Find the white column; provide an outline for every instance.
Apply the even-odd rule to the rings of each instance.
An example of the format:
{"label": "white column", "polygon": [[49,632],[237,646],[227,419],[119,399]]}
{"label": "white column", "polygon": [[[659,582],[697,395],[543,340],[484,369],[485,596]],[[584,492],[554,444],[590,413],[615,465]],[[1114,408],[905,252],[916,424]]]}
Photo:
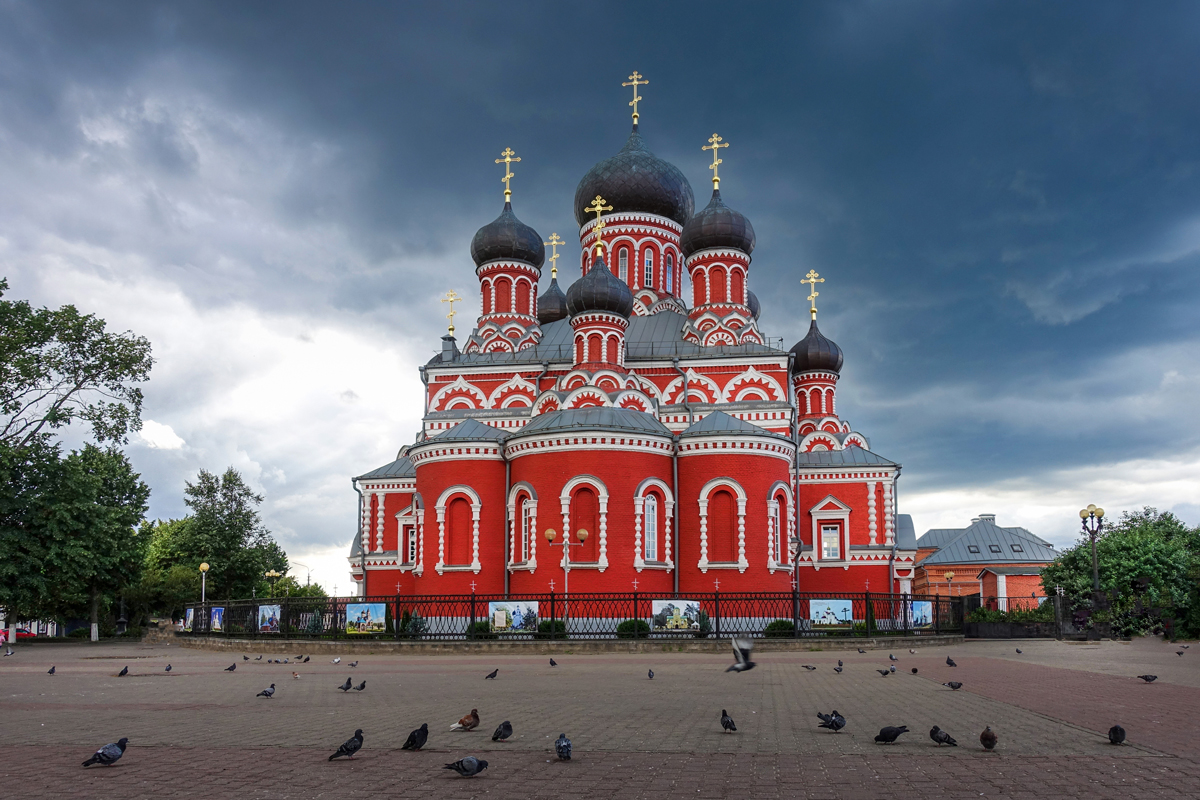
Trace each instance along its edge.
{"label": "white column", "polygon": [[707,499],[703,499],[699,501],[700,523],[700,557],[698,565],[702,573],[706,573],[708,565],[707,534]]}
{"label": "white column", "polygon": [[884,500],[885,536],[885,545],[890,546],[894,543],[894,517],[892,479],[883,482]]}
{"label": "white column", "polygon": [[376,492],[377,505],[376,544],[375,551],[380,553],[383,549],[383,545],[385,520],[385,493],[381,492]]}
{"label": "white column", "polygon": [[444,558],[445,520],[445,508],[440,506],[436,510],[439,540],[438,545],[438,559],[435,568],[439,574],[443,574],[443,568],[445,563]]}
{"label": "white column", "polygon": [[746,499],[738,498],[738,558],[739,572],[744,573],[748,566],[748,562],[745,555],[745,517]]}
{"label": "white column", "polygon": [[644,566],[644,561],[642,555],[642,524],[644,509],[644,497],[634,497],[635,525],[635,533],[634,564],[636,572],[641,572]]}
{"label": "white column", "polygon": [[667,500],[665,505],[664,522],[664,549],[665,557],[663,560],[669,567],[673,568],[671,545],[672,541],[671,527],[673,519],[673,514],[674,500]]}
{"label": "white column", "polygon": [[472,569],[477,575],[481,570],[481,566],[479,558],[479,534],[480,514],[481,506],[478,504],[472,504],[473,538],[473,550]]}
{"label": "white column", "polygon": [[608,500],[606,495],[599,498],[600,515],[599,524],[599,554],[598,559],[599,571],[604,572],[608,565],[607,552],[607,506]]}

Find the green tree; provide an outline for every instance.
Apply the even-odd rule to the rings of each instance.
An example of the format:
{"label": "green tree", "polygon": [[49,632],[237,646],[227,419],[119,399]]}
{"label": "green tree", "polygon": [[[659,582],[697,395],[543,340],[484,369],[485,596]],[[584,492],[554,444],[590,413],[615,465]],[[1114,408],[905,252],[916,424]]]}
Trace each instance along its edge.
{"label": "green tree", "polygon": [[[276,581],[273,590],[274,597],[302,597],[323,598],[328,596],[322,586],[317,583],[302,584],[293,575],[286,575]],[[270,582],[264,579],[257,585],[257,597],[267,597],[272,593]]]}
{"label": "green tree", "polygon": [[57,495],[62,481],[59,447],[44,437],[37,437],[25,447],[18,449],[0,442],[0,605],[6,609],[10,620],[36,618],[44,614],[51,598],[54,567],[49,561],[51,542],[49,531],[53,513],[47,498]]}

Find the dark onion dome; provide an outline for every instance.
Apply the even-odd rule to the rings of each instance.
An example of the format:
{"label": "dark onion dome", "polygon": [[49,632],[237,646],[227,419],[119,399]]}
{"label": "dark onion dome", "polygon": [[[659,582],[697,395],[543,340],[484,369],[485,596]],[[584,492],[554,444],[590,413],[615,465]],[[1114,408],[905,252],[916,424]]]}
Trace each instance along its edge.
{"label": "dark onion dome", "polygon": [[746,304],[750,311],[752,316],[755,320],[759,319],[761,312],[761,305],[759,300],[753,291],[747,290],[746,293]]}
{"label": "dark onion dome", "polygon": [[843,364],[843,354],[838,345],[821,334],[814,319],[811,324],[808,334],[789,351],[795,355],[791,370],[793,374],[818,370],[830,371],[839,374]]}
{"label": "dark onion dome", "polygon": [[471,242],[471,255],[477,266],[496,260],[509,260],[525,262],[540,268],[545,260],[544,246],[541,237],[535,230],[521,222],[514,213],[510,202],[506,202],[500,216],[477,231]]}
{"label": "dark onion dome", "polygon": [[568,317],[567,299],[558,284],[556,278],[552,278],[550,285],[546,291],[538,299],[538,320],[540,324],[545,325]]}
{"label": "dark onion dome", "polygon": [[639,133],[634,129],[623,149],[614,156],[598,163],[582,178],[576,190],[574,204],[576,220],[581,227],[594,217],[594,212],[590,213],[585,210],[597,195],[603,197],[606,204],[613,207],[613,213],[626,212],[645,212],[672,219],[681,225],[685,224],[694,211],[695,203],[692,188],[682,172],[673,165],[658,158],[647,149]]}
{"label": "dark onion dome", "polygon": [[633,295],[627,284],[612,274],[601,257],[596,259],[589,272],[571,285],[566,294],[566,304],[568,313],[572,316],[588,311],[608,311],[629,319],[633,306]]}
{"label": "dark onion dome", "polygon": [[723,203],[719,190],[714,190],[710,203],[702,210],[690,218],[684,226],[680,240],[680,246],[685,259],[697,251],[713,248],[733,248],[750,255],[755,247],[756,239],[754,230],[748,219]]}

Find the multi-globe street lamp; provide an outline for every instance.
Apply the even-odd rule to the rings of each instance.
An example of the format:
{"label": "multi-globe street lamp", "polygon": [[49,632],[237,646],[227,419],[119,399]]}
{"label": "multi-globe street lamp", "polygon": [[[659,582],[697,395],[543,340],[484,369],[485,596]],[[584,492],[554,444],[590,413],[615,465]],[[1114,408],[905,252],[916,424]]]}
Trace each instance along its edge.
{"label": "multi-globe street lamp", "polygon": [[1098,599],[1100,590],[1098,574],[1097,537],[1104,529],[1104,509],[1100,508],[1093,504],[1089,504],[1086,508],[1080,510],[1080,516],[1084,533],[1090,536],[1091,544],[1093,575],[1093,591],[1094,599]]}
{"label": "multi-globe street lamp", "polygon": [[274,586],[276,582],[283,574],[273,569],[272,569],[264,573],[264,577],[269,581],[271,589],[271,597],[273,597]]}
{"label": "multi-globe street lamp", "polygon": [[563,547],[564,553],[563,565],[564,569],[564,631],[569,614],[568,610],[570,559],[569,546],[582,546],[585,542],[589,535],[588,530],[580,528],[576,534],[578,542],[570,541],[569,531],[565,533],[561,542],[554,542],[557,532],[553,529],[547,529],[544,534],[549,545]]}

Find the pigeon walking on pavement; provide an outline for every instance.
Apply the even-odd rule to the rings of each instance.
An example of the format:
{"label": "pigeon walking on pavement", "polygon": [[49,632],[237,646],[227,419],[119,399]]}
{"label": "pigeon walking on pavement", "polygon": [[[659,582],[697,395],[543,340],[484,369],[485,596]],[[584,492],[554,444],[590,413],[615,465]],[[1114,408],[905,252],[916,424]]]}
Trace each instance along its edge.
{"label": "pigeon walking on pavement", "polygon": [[349,691],[352,687],[352,680],[348,677],[344,684],[340,685],[338,688],[345,692]]}
{"label": "pigeon walking on pavement", "polygon": [[648,679],[653,680],[654,676],[654,673],[653,669],[649,669],[648,672]]}
{"label": "pigeon walking on pavement", "polygon": [[840,659],[838,659],[837,664],[838,667],[843,667],[843,661]]}
{"label": "pigeon walking on pavement", "polygon": [[1015,651],[1018,654],[1022,654],[1023,652],[1020,648],[1016,648]]}
{"label": "pigeon walking on pavement", "polygon": [[918,674],[918,668],[914,667],[911,669],[911,673],[915,675],[916,674]]}
{"label": "pigeon walking on pavement", "polygon": [[331,661],[332,664],[339,664],[341,661],[341,657],[334,657],[336,658]]}
{"label": "pigeon walking on pavement", "polygon": [[1147,683],[1151,683],[1156,680],[1158,676],[1154,675],[1145,674],[1136,676],[1141,679]]}
{"label": "pigeon walking on pavement", "polygon": [[554,667],[558,666],[557,662],[551,657],[549,660],[549,666]]}
{"label": "pigeon walking on pavement", "polygon": [[361,748],[363,743],[363,730],[357,729],[352,737],[339,746],[338,750],[327,759],[330,761],[342,757],[353,759],[354,754],[358,752]]}
{"label": "pigeon walking on pavement", "polygon": [[1118,725],[1113,725],[1108,732],[1108,737],[1111,744],[1116,745],[1120,745],[1125,741],[1126,733],[1122,726]]}
{"label": "pigeon walking on pavement", "polygon": [[753,640],[735,638],[731,640],[735,659],[735,663],[726,669],[726,672],[732,671],[741,672],[753,669],[756,665],[750,658],[752,654],[753,646]]}
{"label": "pigeon walking on pavement", "polygon": [[99,764],[105,766],[111,766],[123,756],[127,746],[128,738],[123,737],[115,743],[107,744],[98,750],[88,759],[82,763],[82,767],[87,767],[93,764]]}
{"label": "pigeon walking on pavement", "polygon": [[249,656],[244,654],[243,657],[243,661],[250,661]]}
{"label": "pigeon walking on pavement", "polygon": [[946,662],[947,666],[954,667],[958,666],[957,665],[953,659],[948,656],[947,655]]}
{"label": "pigeon walking on pavement", "polygon": [[236,670],[236,663],[233,663],[228,667],[223,670],[223,671],[227,671],[232,672]]}
{"label": "pigeon walking on pavement", "polygon": [[53,666],[49,669],[47,674],[52,675],[54,675],[56,671],[56,666],[52,665]]}
{"label": "pigeon walking on pavement", "polygon": [[497,727],[492,736],[492,741],[505,741],[511,737],[513,732],[513,729],[510,721],[505,720]]}
{"label": "pigeon walking on pavement", "polygon": [[299,679],[300,677],[299,673],[292,671],[292,676],[294,680]]}
{"label": "pigeon walking on pavement", "polygon": [[455,762],[445,765],[443,769],[449,769],[454,771],[464,777],[472,777],[477,775],[489,766],[487,761],[478,759],[472,756],[468,756]]}
{"label": "pigeon walking on pavement", "polygon": [[839,665],[833,668],[835,672],[839,674],[843,672],[843,667]]}
{"label": "pigeon walking on pavement", "polygon": [[899,660],[893,655],[895,654],[889,654],[889,660],[893,662],[897,662]]}
{"label": "pigeon walking on pavement", "polygon": [[353,687],[355,691],[361,691],[365,690],[366,684],[366,680],[364,680],[357,686]]}
{"label": "pigeon walking on pavement", "polygon": [[470,713],[461,718],[459,721],[450,727],[451,731],[459,730],[468,731],[474,730],[479,724],[480,720],[477,709],[473,708]]}
{"label": "pigeon walking on pavement", "polygon": [[1184,651],[1182,650],[1180,650],[1176,652],[1176,655],[1181,657],[1184,653]]}
{"label": "pigeon walking on pavement", "polygon": [[347,665],[352,668],[356,668],[360,662],[357,660],[353,662],[351,662]]}
{"label": "pigeon walking on pavement", "polygon": [[984,748],[990,751],[994,749],[998,741],[998,737],[988,725],[984,731],[980,736],[980,741]]}
{"label": "pigeon walking on pavement", "polygon": [[4,653],[4,657],[12,656],[15,654],[11,647],[7,647],[9,648],[6,648],[6,652]]}
{"label": "pigeon walking on pavement", "polygon": [[422,749],[428,740],[428,723],[423,723],[419,728],[412,731],[400,749],[418,751]]}
{"label": "pigeon walking on pavement", "polygon": [[815,666],[809,665],[802,665],[802,667],[808,671],[813,671],[817,669]]}
{"label": "pigeon walking on pavement", "polygon": [[835,733],[839,732],[846,725],[846,721],[835,709],[830,714],[826,715],[819,712],[817,714],[818,718],[822,720],[818,727],[829,729]]}
{"label": "pigeon walking on pavement", "polygon": [[944,744],[952,746],[957,746],[956,740],[938,726],[934,725],[930,731],[930,737],[939,747]]}
{"label": "pigeon walking on pavement", "polygon": [[884,677],[886,677],[891,674],[891,670],[885,669],[877,669],[876,671]]}
{"label": "pigeon walking on pavement", "polygon": [[485,676],[485,680],[491,679],[495,679],[498,674],[498,668]]}
{"label": "pigeon walking on pavement", "polygon": [[572,756],[572,746],[571,742],[565,735],[565,733],[560,733],[560,737],[555,742],[555,750],[559,760],[570,761]]}
{"label": "pigeon walking on pavement", "polygon": [[310,656],[308,656],[306,655],[303,659],[303,663],[308,663],[310,660]]}
{"label": "pigeon walking on pavement", "polygon": [[127,666],[124,666],[120,672],[118,673],[118,677],[122,677],[128,674],[129,670]]}
{"label": "pigeon walking on pavement", "polygon": [[733,719],[728,715],[726,710],[722,708],[721,723],[722,727],[726,733],[736,732],[737,729]]}
{"label": "pigeon walking on pavement", "polygon": [[908,732],[907,726],[886,726],[880,730],[879,734],[873,739],[877,743],[883,743],[887,744],[894,743],[901,734]]}
{"label": "pigeon walking on pavement", "polygon": [[858,653],[861,654],[865,654],[866,652],[864,649],[860,648],[858,648]]}
{"label": "pigeon walking on pavement", "polygon": [[267,689],[265,689],[256,695],[256,697],[265,697],[271,699],[275,691],[275,684],[272,683]]}
{"label": "pigeon walking on pavement", "polygon": [[955,681],[952,681],[941,684],[944,686],[946,686],[952,689],[952,691],[956,691],[962,688],[963,684],[960,682]]}
{"label": "pigeon walking on pavement", "polygon": [[163,671],[168,673],[172,671],[172,665],[168,664]]}
{"label": "pigeon walking on pavement", "polygon": [[253,660],[260,661],[263,659],[263,655],[260,654]]}
{"label": "pigeon walking on pavement", "polygon": [[911,649],[910,647],[909,652],[910,654],[914,654],[914,655],[918,652],[914,649]]}

